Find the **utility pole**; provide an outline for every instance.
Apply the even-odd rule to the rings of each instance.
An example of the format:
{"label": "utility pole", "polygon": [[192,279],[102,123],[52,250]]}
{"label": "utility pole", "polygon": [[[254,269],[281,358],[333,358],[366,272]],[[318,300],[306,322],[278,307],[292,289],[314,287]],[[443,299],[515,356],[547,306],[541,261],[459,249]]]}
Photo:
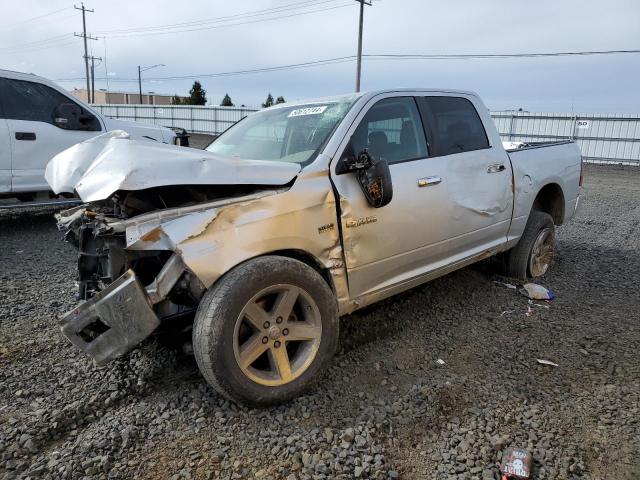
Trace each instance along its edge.
{"label": "utility pole", "polygon": [[89,71],[89,60],[87,44],[87,39],[96,40],[98,38],[87,35],[86,26],[86,12],[94,13],[94,10],[85,8],[83,3],[81,3],[81,7],[74,6],[75,9],[82,11],[83,33],[81,34],[74,33],[74,36],[82,37],[84,41],[84,55],[85,65],[86,79],[87,97],[88,95],[87,101],[90,101],[89,94],[90,96]]}
{"label": "utility pole", "polygon": [[139,98],[140,104],[143,104],[142,95],[141,76],[141,67],[139,64],[138,68],[138,72],[139,88]]}
{"label": "utility pole", "polygon": [[155,64],[157,65],[147,66],[143,67],[139,65],[138,68],[139,93],[140,104],[143,104],[142,94],[141,77],[141,72],[149,70],[158,67],[162,67],[167,66],[164,64]]}
{"label": "utility pole", "polygon": [[89,103],[95,103],[95,66],[94,61],[97,60],[102,61],[102,57],[96,57],[90,56],[91,62],[91,93],[89,96],[90,98]]}
{"label": "utility pole", "polygon": [[360,5],[359,23],[358,46],[357,61],[356,84],[356,92],[360,92],[361,80],[362,47],[363,27],[364,5],[371,6],[371,2],[364,0],[356,0]]}

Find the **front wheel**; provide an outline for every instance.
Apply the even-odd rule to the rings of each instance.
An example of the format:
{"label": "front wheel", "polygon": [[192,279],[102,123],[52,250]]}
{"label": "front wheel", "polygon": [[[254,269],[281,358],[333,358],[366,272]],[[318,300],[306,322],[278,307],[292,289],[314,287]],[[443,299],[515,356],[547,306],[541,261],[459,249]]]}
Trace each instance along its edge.
{"label": "front wheel", "polygon": [[284,257],[265,256],[241,264],[221,278],[204,296],[195,318],[193,333],[194,354],[199,367],[206,380],[222,395],[236,402],[263,405],[277,404],[290,400],[308,388],[329,363],[337,348],[339,324],[335,297],[326,282],[318,272],[300,261]]}
{"label": "front wheel", "polygon": [[506,272],[508,276],[524,280],[539,277],[546,273],[555,255],[555,228],[553,220],[549,214],[536,210],[532,210],[529,217],[525,230],[517,245],[505,254]]}

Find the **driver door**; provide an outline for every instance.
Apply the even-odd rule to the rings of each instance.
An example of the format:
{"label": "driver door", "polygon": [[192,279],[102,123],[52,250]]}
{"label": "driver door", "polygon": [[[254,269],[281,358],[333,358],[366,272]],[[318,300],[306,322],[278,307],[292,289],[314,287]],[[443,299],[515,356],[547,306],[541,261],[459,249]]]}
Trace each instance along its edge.
{"label": "driver door", "polygon": [[65,104],[75,104],[74,101],[54,89],[40,83],[8,78],[0,79],[0,96],[7,124],[12,155],[11,171],[12,175],[12,192],[32,192],[50,190],[43,175],[46,165],[52,157],[75,144],[97,135],[102,129],[99,120],[78,105],[82,112],[94,118],[80,129],[62,128],[55,123],[56,113],[59,106]]}
{"label": "driver door", "polygon": [[354,173],[332,174],[332,179],[340,197],[342,231],[349,282],[350,296],[354,298],[408,283],[418,278],[434,263],[447,257],[446,248],[439,248],[449,236],[447,230],[447,210],[442,208],[448,201],[446,190],[439,185],[435,176],[445,166],[441,158],[429,158],[428,145],[416,100],[411,96],[400,97],[389,94],[379,96],[372,100],[359,115],[344,150],[358,153],[366,147],[374,158],[382,158],[388,162],[393,185],[393,198],[389,204],[381,208],[373,208],[367,202]]}

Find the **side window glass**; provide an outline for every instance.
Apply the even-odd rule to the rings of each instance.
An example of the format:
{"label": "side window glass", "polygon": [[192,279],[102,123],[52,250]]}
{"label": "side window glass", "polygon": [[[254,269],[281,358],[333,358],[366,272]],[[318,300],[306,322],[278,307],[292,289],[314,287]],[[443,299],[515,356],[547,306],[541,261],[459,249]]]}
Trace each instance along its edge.
{"label": "side window glass", "polygon": [[4,107],[3,107],[6,88],[6,83],[5,85],[6,80],[4,78],[0,78],[0,119],[6,119],[7,117],[4,112]]}
{"label": "side window glass", "polygon": [[437,145],[437,155],[446,155],[488,148],[489,144],[485,129],[475,108],[469,100],[459,97],[448,97],[439,96],[425,98],[429,126],[435,137]]}
{"label": "side window glass", "polygon": [[[64,128],[72,130],[81,130],[100,131],[100,124],[96,117],[64,95],[45,85],[28,81],[5,79],[2,91],[2,101],[4,108],[5,118],[11,119],[43,122],[58,126],[65,125]],[[56,123],[56,116],[72,112],[73,117],[63,124]]]}
{"label": "side window glass", "polygon": [[376,158],[383,158],[390,164],[427,157],[427,144],[420,116],[413,97],[397,97],[380,100],[368,111],[352,136],[351,145],[354,155],[366,148]]}

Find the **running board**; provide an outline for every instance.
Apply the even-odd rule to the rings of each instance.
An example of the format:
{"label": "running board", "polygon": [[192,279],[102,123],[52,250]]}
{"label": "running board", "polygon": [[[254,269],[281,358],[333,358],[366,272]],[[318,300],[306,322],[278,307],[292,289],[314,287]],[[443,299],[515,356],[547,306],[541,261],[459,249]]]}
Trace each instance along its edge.
{"label": "running board", "polygon": [[79,199],[67,199],[63,200],[58,200],[26,202],[19,202],[5,205],[0,203],[0,210],[10,209],[27,208],[33,207],[56,206],[62,206],[77,205],[83,202]]}

